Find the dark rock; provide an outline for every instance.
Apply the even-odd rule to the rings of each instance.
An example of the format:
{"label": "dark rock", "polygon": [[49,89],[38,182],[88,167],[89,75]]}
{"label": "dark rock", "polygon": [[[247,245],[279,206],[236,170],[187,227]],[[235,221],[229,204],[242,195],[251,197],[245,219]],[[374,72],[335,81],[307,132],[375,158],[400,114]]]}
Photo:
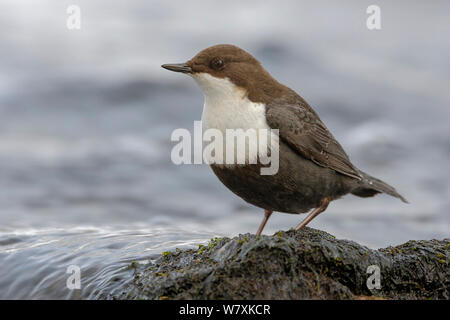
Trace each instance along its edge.
{"label": "dark rock", "polygon": [[[136,266],[136,276],[123,295],[112,297],[119,299],[360,299],[377,297],[391,299],[449,299],[450,267],[450,239],[441,240],[410,241],[402,245],[378,250],[372,250],[349,240],[339,240],[327,233],[308,228],[300,232],[293,231],[279,232],[272,236],[240,235],[232,239],[224,238],[215,238],[206,246],[200,245],[198,250],[167,252],[154,262],[144,266]],[[381,274],[380,281],[381,288],[369,290],[366,283],[371,274],[367,272],[367,268],[372,265],[378,266]]]}

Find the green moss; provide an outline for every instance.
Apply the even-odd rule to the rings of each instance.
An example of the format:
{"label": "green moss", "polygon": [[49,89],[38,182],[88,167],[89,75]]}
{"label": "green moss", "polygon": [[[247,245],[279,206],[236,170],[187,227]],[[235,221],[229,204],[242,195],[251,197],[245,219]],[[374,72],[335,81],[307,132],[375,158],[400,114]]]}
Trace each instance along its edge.
{"label": "green moss", "polygon": [[158,276],[164,277],[168,277],[168,273],[162,272],[156,272],[155,275]]}
{"label": "green moss", "polygon": [[217,246],[217,244],[224,238],[220,238],[216,237],[216,238],[211,239],[209,243],[208,242],[208,247],[210,251],[211,252],[213,248]]}
{"label": "green moss", "polygon": [[168,256],[172,254],[172,253],[168,251],[165,251],[163,252],[162,253],[163,256]]}
{"label": "green moss", "polygon": [[198,249],[197,254],[199,255],[204,254],[202,253],[206,250],[206,246],[200,244],[198,247]]}

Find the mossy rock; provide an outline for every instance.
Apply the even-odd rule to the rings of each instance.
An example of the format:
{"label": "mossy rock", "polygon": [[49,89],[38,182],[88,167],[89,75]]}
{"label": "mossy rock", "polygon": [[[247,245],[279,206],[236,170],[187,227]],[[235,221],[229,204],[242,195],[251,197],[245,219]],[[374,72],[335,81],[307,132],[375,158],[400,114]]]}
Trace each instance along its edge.
{"label": "mossy rock", "polygon": [[[349,240],[340,240],[325,232],[309,228],[305,228],[298,232],[293,230],[277,233],[272,236],[240,235],[232,239],[226,238],[215,238],[207,245],[201,246],[196,250],[177,250],[169,254],[165,253],[157,260],[147,265],[137,267],[135,277],[122,295],[107,298],[124,299],[329,299],[371,299],[375,298],[398,299],[449,299],[450,259],[450,239],[434,240],[410,241],[402,245],[378,250],[373,250]],[[380,273],[380,289],[368,289],[367,282],[368,277],[367,268],[372,265],[378,266]]]}

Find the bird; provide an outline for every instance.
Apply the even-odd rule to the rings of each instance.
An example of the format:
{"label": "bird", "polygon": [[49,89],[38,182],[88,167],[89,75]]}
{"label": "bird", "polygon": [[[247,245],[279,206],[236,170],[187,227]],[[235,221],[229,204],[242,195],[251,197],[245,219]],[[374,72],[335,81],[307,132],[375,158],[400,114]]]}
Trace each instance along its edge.
{"label": "bird", "polygon": [[230,44],[218,44],[202,50],[187,62],[161,65],[164,69],[189,75],[198,83],[204,95],[204,104],[201,118],[203,129],[214,128],[221,131],[229,129],[277,129],[279,159],[278,170],[274,175],[260,175],[261,163],[225,164],[212,163],[210,166],[217,177],[229,190],[247,202],[264,210],[264,217],[255,234],[260,235],[273,212],[296,214],[310,213],[294,229],[300,230],[321,213],[326,210],[331,201],[336,200],[347,194],[351,194],[364,198],[384,193],[408,203],[406,199],[387,183],[360,170],[353,164],[341,145],[334,137],[310,105],[295,91],[277,81],[262,65],[258,60],[245,50]]}

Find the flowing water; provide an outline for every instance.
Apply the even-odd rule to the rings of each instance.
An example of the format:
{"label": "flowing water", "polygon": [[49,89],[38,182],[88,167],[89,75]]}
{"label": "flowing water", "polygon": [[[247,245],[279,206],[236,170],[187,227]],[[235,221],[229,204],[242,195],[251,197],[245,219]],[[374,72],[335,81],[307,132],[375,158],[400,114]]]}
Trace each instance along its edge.
{"label": "flowing water", "polygon": [[[22,1],[1,1],[0,9],[0,298],[60,299],[95,298],[103,294],[120,292],[133,275],[131,261],[144,262],[155,258],[164,251],[195,246],[215,236],[229,236],[255,231],[263,215],[261,211],[237,198],[220,183],[206,165],[174,165],[170,160],[172,130],[179,128],[193,129],[193,120],[200,120],[203,98],[192,79],[160,69],[161,63],[184,62],[202,48],[218,43],[234,43],[253,53],[277,79],[299,92],[316,110],[359,168],[392,184],[410,201],[409,205],[384,195],[369,200],[348,196],[331,204],[328,210],[312,222],[311,226],[374,248],[400,244],[411,239],[445,238],[449,236],[450,174],[450,81],[448,3],[380,2],[382,13],[382,31],[368,31],[365,25],[367,2],[356,1],[342,7],[335,3],[231,1],[218,5],[208,1],[195,1],[187,7],[182,2],[150,1],[77,1],[83,13],[81,30],[68,31],[66,27],[66,1]],[[274,214],[266,227],[266,234],[295,226],[303,217],[295,215]],[[69,290],[67,267],[77,265],[81,272],[81,290]]]}

